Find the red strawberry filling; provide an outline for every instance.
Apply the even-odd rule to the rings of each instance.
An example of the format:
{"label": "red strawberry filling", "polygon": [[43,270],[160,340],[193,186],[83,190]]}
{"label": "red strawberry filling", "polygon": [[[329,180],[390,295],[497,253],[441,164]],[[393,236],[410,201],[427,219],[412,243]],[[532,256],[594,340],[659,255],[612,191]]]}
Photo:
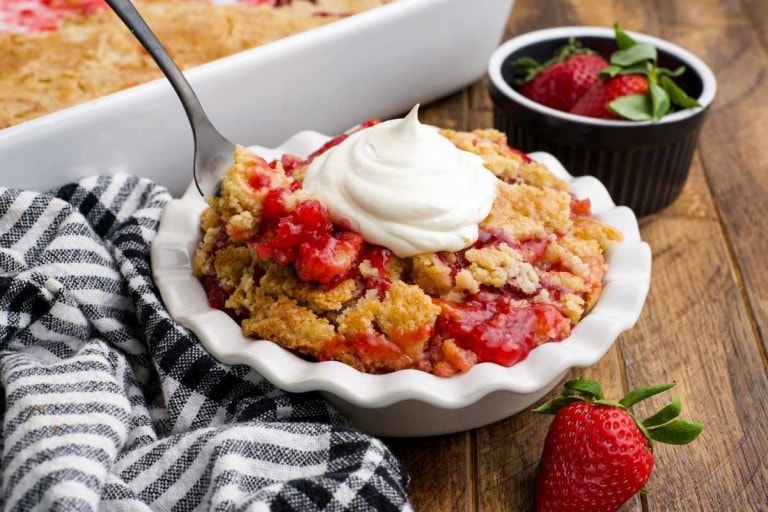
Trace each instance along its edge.
{"label": "red strawberry filling", "polygon": [[462,302],[439,301],[443,311],[438,320],[436,332],[445,339],[454,338],[458,345],[475,353],[479,362],[492,362],[505,366],[511,366],[523,360],[534,347],[545,341],[554,340],[558,341],[570,334],[570,325],[563,315],[553,306],[545,304],[532,304],[521,305],[505,296],[488,292],[481,292]]}
{"label": "red strawberry filling", "polygon": [[391,283],[391,277],[387,265],[393,255],[390,250],[380,246],[369,244],[364,242],[363,247],[359,257],[358,262],[368,261],[372,268],[376,270],[376,275],[363,275],[359,269],[359,265],[355,265],[354,276],[366,291],[373,289],[377,291],[379,298],[383,298]]}
{"label": "red strawberry filling", "polygon": [[334,228],[327,210],[317,200],[307,200],[298,203],[292,211],[288,212],[284,202],[285,189],[272,189],[265,198],[262,220],[262,231],[258,240],[253,243],[254,250],[260,258],[270,258],[283,265],[295,263],[298,276],[302,281],[329,284],[332,280],[342,278],[348,273],[362,246],[362,238],[355,233],[348,231],[340,231],[334,234]]}
{"label": "red strawberry filling", "polygon": [[213,308],[223,310],[227,299],[228,299],[229,295],[219,284],[216,278],[212,276],[205,276],[202,283],[204,288],[209,305]]}
{"label": "red strawberry filling", "polygon": [[300,280],[307,282],[316,282],[322,284],[328,284],[335,280],[339,280],[346,276],[355,261],[363,243],[362,237],[352,232],[342,232],[338,239],[328,235],[324,236],[320,240],[310,243],[305,242],[300,245],[298,258],[295,264],[296,271]]}

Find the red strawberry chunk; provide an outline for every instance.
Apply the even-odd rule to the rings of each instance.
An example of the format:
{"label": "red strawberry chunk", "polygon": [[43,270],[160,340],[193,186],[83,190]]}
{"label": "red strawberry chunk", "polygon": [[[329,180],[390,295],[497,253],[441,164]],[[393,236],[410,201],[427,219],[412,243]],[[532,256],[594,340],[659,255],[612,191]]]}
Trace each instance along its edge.
{"label": "red strawberry chunk", "polygon": [[255,161],[252,170],[253,172],[249,179],[249,185],[253,188],[257,190],[269,187],[274,170],[262,157],[255,156]]}
{"label": "red strawberry chunk", "polygon": [[221,287],[215,276],[205,276],[202,283],[207,297],[208,302],[211,308],[223,310],[227,299],[229,298],[229,294]]}
{"label": "red strawberry chunk", "polygon": [[304,230],[325,233],[330,232],[332,228],[332,223],[327,209],[322,206],[318,200],[308,200],[302,202],[297,205],[294,211],[294,215],[297,222],[302,225]]}
{"label": "red strawberry chunk", "polygon": [[361,262],[367,260],[372,268],[376,269],[376,275],[362,275],[358,269],[353,270],[353,275],[363,287],[367,290],[375,289],[382,300],[391,285],[391,276],[387,264],[391,260],[392,254],[390,250],[380,246],[365,243],[357,260]]}
{"label": "red strawberry chunk", "polygon": [[326,284],[347,274],[358,255],[363,243],[362,237],[352,232],[345,232],[340,234],[338,239],[331,236],[326,236],[314,243],[305,243],[301,244],[295,266],[299,279],[306,282],[316,282],[322,284]]}
{"label": "red strawberry chunk", "polygon": [[262,172],[258,171],[252,174],[248,182],[250,187],[259,190],[268,187],[271,181],[269,174]]}
{"label": "red strawberry chunk", "polygon": [[292,155],[288,154],[284,154],[281,158],[281,162],[284,170],[287,175],[290,175],[295,169],[300,167],[304,165],[305,161],[299,157]]}
{"label": "red strawberry chunk", "polygon": [[273,189],[268,192],[265,198],[262,208],[262,221],[269,224],[277,223],[283,215],[287,213],[284,200],[285,189]]}
{"label": "red strawberry chunk", "polygon": [[443,311],[438,319],[437,329],[445,339],[454,338],[458,346],[476,353],[479,362],[493,362],[506,366],[511,366],[525,359],[533,347],[545,341],[560,340],[570,333],[570,325],[563,315],[552,306],[543,304],[535,304],[531,306],[518,306],[504,296],[488,292],[480,292],[463,303],[439,301]]}
{"label": "red strawberry chunk", "polygon": [[316,200],[310,200],[301,202],[289,213],[285,207],[284,200],[285,189],[273,189],[266,196],[262,212],[262,232],[257,240],[253,243],[254,249],[260,258],[271,258],[281,264],[293,263],[298,255],[299,246],[305,243],[313,243],[330,234],[333,227],[328,211]]}
{"label": "red strawberry chunk", "polygon": [[286,249],[297,246],[304,242],[310,234],[305,232],[302,225],[295,223],[293,217],[282,217],[278,224],[273,238],[270,243],[273,248],[282,249]]}

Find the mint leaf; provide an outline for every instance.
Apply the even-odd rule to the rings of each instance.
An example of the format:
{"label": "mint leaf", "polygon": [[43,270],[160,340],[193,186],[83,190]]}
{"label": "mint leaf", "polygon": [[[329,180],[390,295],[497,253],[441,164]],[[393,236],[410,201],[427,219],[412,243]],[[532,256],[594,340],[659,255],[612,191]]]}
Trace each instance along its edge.
{"label": "mint leaf", "polygon": [[650,62],[646,61],[647,62],[637,64],[627,67],[623,67],[619,73],[619,75],[638,74],[650,76],[653,66]]}
{"label": "mint leaf", "polygon": [[653,112],[652,116],[654,120],[658,120],[668,113],[670,109],[670,97],[664,89],[658,85],[653,83],[649,85],[649,92],[651,99]]}
{"label": "mint leaf", "polygon": [[652,440],[667,444],[682,445],[687,444],[695,440],[703,429],[703,425],[699,423],[685,421],[677,419],[669,422],[659,427],[649,430],[650,436]]}
{"label": "mint leaf", "polygon": [[653,119],[653,109],[650,97],[647,95],[629,95],[617,99],[609,103],[607,106],[613,112],[626,119],[634,121],[647,121]]}
{"label": "mint leaf", "polygon": [[612,54],[610,62],[613,65],[624,67],[630,66],[647,60],[656,61],[657,57],[657,53],[656,48],[650,45],[640,43],[642,44],[636,44],[625,50],[620,50]]}
{"label": "mint leaf", "polygon": [[622,69],[620,66],[610,65],[603,69],[597,74],[600,79],[606,79],[614,77],[622,71]]}
{"label": "mint leaf", "polygon": [[631,37],[622,30],[620,28],[618,23],[614,24],[615,37],[619,50],[625,50],[635,45],[637,43]]}
{"label": "mint leaf", "polygon": [[692,108],[701,106],[698,101],[688,96],[672,79],[665,75],[659,77],[659,83],[664,89],[670,97],[672,104],[673,104],[682,108]]}

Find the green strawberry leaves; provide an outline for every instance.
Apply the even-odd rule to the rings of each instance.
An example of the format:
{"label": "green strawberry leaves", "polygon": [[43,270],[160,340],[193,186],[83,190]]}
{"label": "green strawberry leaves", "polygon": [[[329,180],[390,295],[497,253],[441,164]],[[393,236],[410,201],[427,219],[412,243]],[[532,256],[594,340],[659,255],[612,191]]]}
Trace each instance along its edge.
{"label": "green strawberry leaves", "polygon": [[564,385],[565,389],[561,395],[546,403],[534,409],[534,412],[544,414],[555,414],[562,408],[571,403],[579,401],[599,402],[604,399],[603,392],[598,382],[580,378],[568,381]]}
{"label": "green strawberry leaves", "polygon": [[552,400],[544,403],[538,407],[533,409],[533,412],[541,414],[547,414],[554,415],[561,409],[567,405],[581,400],[582,399],[572,396],[558,396]]}
{"label": "green strawberry leaves", "polygon": [[[653,396],[666,391],[675,386],[675,382],[637,388],[630,391],[620,401],[605,400],[601,386],[597,382],[581,378],[565,382],[562,394],[534,409],[534,412],[544,414],[555,414],[564,407],[572,403],[581,401],[599,405],[621,408],[630,412],[633,405]],[[686,421],[678,418],[682,409],[680,397],[676,395],[671,402],[656,413],[641,422],[635,418],[635,423],[648,439],[662,443],[680,445],[689,443],[696,439],[703,429],[703,425],[699,423]]]}
{"label": "green strawberry leaves", "polygon": [[630,95],[619,98],[606,105],[609,109],[624,118],[633,121],[642,121],[659,120],[671,110],[673,104],[679,107],[686,108],[700,107],[699,103],[690,97],[666,75],[662,75],[659,79],[660,85],[652,82],[649,85],[649,95]]}
{"label": "green strawberry leaves", "polygon": [[648,75],[651,66],[649,62],[644,62],[627,67],[623,67],[618,65],[610,65],[599,72],[598,77],[602,79],[607,79],[619,75],[637,74]]}
{"label": "green strawberry leaves", "polygon": [[648,428],[652,428],[659,427],[675,419],[681,413],[681,401],[679,395],[675,395],[672,402],[657,412],[657,413],[642,421],[642,425]]}
{"label": "green strawberry leaves", "polygon": [[[608,80],[623,75],[641,75],[647,78],[648,91],[642,95],[631,94],[601,105],[624,119],[637,122],[658,121],[668,114],[683,109],[700,107],[701,105],[674,82],[673,78],[681,76],[685,73],[685,66],[680,66],[674,70],[658,67],[658,51],[653,45],[636,41],[616,23],[614,27],[615,39],[618,48],[610,57],[610,64],[598,73],[599,79]],[[516,86],[521,86],[531,81],[541,72],[578,54],[595,54],[596,52],[583,46],[578,40],[571,38],[566,45],[558,49],[551,58],[542,63],[530,57],[522,57],[511,63],[512,75],[511,83]]]}
{"label": "green strawberry leaves", "polygon": [[523,57],[512,63],[512,64],[516,77],[514,81],[514,85],[521,85],[531,80],[543,69],[542,64],[530,57]]}
{"label": "green strawberry leaves", "polygon": [[[673,104],[683,108],[692,108],[701,106],[696,100],[690,97],[678,86],[670,79],[668,74],[662,74],[659,78],[659,83],[670,97]],[[670,75],[674,77],[679,75]]]}
{"label": "green strawberry leaves", "polygon": [[685,73],[685,66],[680,66],[674,70],[670,70],[665,68],[658,68],[657,71],[660,77],[665,76],[678,77]]}
{"label": "green strawberry leaves", "polygon": [[648,386],[635,389],[631,391],[623,398],[618,402],[626,408],[630,408],[637,403],[657,394],[669,390],[677,384],[673,382],[660,385]]}
{"label": "green strawberry leaves", "polygon": [[565,389],[564,394],[575,395],[586,395],[598,400],[600,400],[604,398],[603,392],[599,383],[598,382],[580,378],[569,381],[564,384]]}
{"label": "green strawberry leaves", "polygon": [[656,428],[647,430],[651,439],[665,444],[682,445],[688,444],[696,439],[703,429],[703,425],[699,423],[691,422],[684,420],[676,419]]}
{"label": "green strawberry leaves", "polygon": [[648,44],[638,43],[615,24],[614,29],[618,50],[611,55],[610,65],[598,73],[601,79],[606,80],[619,75],[638,74],[647,76],[649,80],[649,90],[647,95],[631,95],[616,99],[606,106],[620,117],[633,121],[655,121],[677,108],[691,108],[700,107],[699,103],[684,92],[671,78],[681,76],[685,71],[685,67],[681,66],[674,70],[658,67],[657,62],[658,57],[656,48]]}
{"label": "green strawberry leaves", "polygon": [[680,398],[677,394],[670,403],[655,414],[642,421],[640,424],[648,437],[652,440],[667,444],[682,445],[687,444],[696,439],[703,429],[703,425],[699,423],[678,419],[682,407]]}

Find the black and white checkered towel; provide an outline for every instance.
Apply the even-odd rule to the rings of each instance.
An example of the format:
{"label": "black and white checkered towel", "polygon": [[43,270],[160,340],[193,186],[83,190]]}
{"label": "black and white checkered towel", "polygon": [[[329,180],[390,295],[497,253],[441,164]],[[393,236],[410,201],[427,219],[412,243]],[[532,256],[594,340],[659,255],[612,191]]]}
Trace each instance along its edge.
{"label": "black and white checkered towel", "polygon": [[90,178],[45,194],[0,189],[0,368],[2,424],[1,502],[6,510],[297,510],[410,510],[404,489],[407,477],[395,458],[380,441],[355,431],[315,395],[292,395],[275,388],[249,367],[221,365],[206,352],[192,334],[171,319],[163,307],[151,278],[149,252],[161,211],[170,198],[166,190],[145,179],[121,176]]}

